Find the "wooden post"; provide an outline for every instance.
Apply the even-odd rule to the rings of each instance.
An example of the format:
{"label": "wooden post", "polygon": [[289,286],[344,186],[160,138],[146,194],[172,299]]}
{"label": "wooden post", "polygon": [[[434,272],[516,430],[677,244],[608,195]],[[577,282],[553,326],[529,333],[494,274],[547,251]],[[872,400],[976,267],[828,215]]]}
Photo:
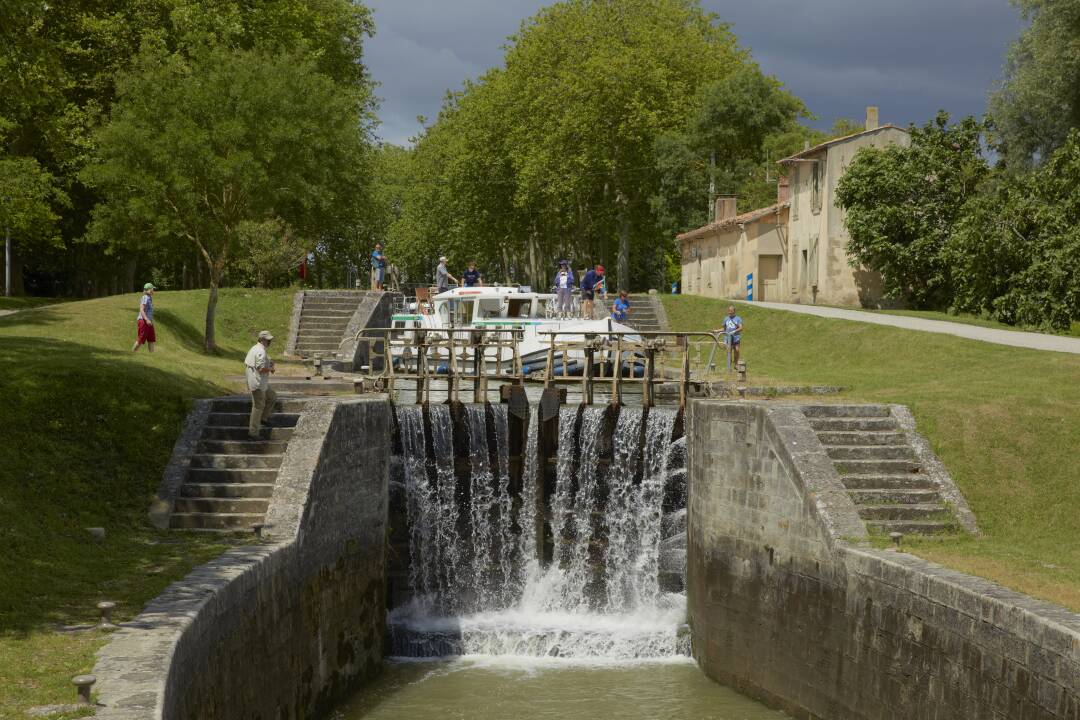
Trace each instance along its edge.
{"label": "wooden post", "polygon": [[655,357],[656,351],[654,347],[648,346],[645,351],[646,357],[646,368],[643,380],[643,405],[646,407],[654,407],[654,392],[653,383],[655,368]]}
{"label": "wooden post", "polygon": [[680,409],[684,409],[686,404],[687,396],[689,391],[690,371],[689,338],[685,336],[679,336],[679,344],[683,352],[682,361],[682,381],[680,385],[680,400],[679,405]]}
{"label": "wooden post", "polygon": [[621,336],[616,337],[616,355],[613,367],[612,394],[611,401],[616,404],[622,404],[621,386],[622,364],[622,351]]}
{"label": "wooden post", "polygon": [[588,337],[586,337],[585,358],[586,365],[583,371],[583,399],[585,404],[593,405],[593,372],[594,350]]}
{"label": "wooden post", "polygon": [[455,334],[452,330],[448,332],[449,350],[450,356],[448,366],[448,402],[458,402],[458,396],[457,359],[456,355]]}
{"label": "wooden post", "polygon": [[549,346],[547,358],[547,363],[545,379],[545,388],[553,386],[553,369],[554,361],[555,339],[555,335],[549,335]]}

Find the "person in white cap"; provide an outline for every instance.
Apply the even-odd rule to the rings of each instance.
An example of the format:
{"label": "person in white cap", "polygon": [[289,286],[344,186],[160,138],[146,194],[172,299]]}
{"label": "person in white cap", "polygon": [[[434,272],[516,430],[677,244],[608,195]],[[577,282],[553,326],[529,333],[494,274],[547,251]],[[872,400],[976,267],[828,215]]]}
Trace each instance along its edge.
{"label": "person in white cap", "polygon": [[249,423],[249,437],[256,440],[261,439],[260,430],[262,425],[269,425],[269,420],[273,413],[277,394],[269,387],[269,375],[276,371],[275,364],[269,358],[267,351],[274,337],[269,331],[263,330],[258,335],[258,341],[249,351],[245,360],[245,374],[248,387],[252,397],[252,405]]}
{"label": "person in white cap", "polygon": [[437,293],[442,293],[449,290],[449,280],[453,280],[457,284],[459,280],[450,274],[447,268],[447,262],[448,260],[446,256],[441,256],[435,274]]}

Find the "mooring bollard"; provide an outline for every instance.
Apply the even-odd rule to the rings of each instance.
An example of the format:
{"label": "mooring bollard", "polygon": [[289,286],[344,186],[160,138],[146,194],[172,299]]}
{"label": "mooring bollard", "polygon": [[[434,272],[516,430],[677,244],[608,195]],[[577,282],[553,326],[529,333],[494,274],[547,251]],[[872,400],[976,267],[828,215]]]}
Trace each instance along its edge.
{"label": "mooring bollard", "polygon": [[892,532],[888,535],[892,541],[897,548],[901,547],[901,542],[903,537],[903,533],[897,532]]}
{"label": "mooring bollard", "polygon": [[96,676],[92,675],[78,675],[72,678],[72,683],[77,687],[77,704],[82,705],[91,705],[91,688],[96,681]]}
{"label": "mooring bollard", "polygon": [[257,538],[261,538],[263,531],[266,526],[266,523],[252,523],[251,527],[254,533]]}
{"label": "mooring bollard", "polygon": [[739,360],[736,366],[738,381],[740,383],[745,383],[747,374],[747,366],[745,360]]}
{"label": "mooring bollard", "polygon": [[99,629],[108,630],[116,629],[116,625],[112,623],[111,616],[112,612],[116,606],[116,603],[111,601],[103,601],[98,603],[96,607],[100,612],[100,620],[98,626]]}

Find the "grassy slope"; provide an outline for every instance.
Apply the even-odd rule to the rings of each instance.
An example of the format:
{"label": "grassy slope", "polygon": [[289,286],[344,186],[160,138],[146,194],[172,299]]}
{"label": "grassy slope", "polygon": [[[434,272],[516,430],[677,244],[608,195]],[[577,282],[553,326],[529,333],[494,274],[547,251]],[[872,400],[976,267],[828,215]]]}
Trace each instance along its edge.
{"label": "grassy slope", "polygon": [[[88,623],[96,618],[95,602],[104,599],[119,601],[117,617],[128,618],[169,583],[223,549],[220,539],[155,531],[146,522],[146,512],[192,399],[236,391],[221,381],[223,375],[239,373],[243,356],[258,329],[267,328],[284,339],[291,308],[291,292],[282,291],[223,290],[218,310],[219,356],[206,356],[199,350],[206,291],[159,293],[156,298],[157,353],[131,353],[138,299],[136,294],[75,303],[0,318],[0,570],[0,717],[19,717],[29,705],[69,701],[75,696],[69,678],[93,667],[93,652],[105,639],[97,633],[59,635],[51,630],[58,624]],[[105,526],[108,536],[101,542],[91,542],[85,526]]]}
{"label": "grassy slope", "polygon": [[[1080,611],[1080,481],[1076,450],[1080,432],[1080,356],[1016,349],[946,336],[852,322],[823,319],[742,305],[738,309],[745,321],[744,353],[751,379],[847,386],[849,399],[907,404],[972,506],[985,537],[921,541],[910,544],[914,553]],[[687,296],[663,297],[673,330],[718,328],[728,302]]]}
{"label": "grassy slope", "polygon": [[30,309],[43,306],[65,302],[70,302],[70,299],[29,296],[8,297],[0,296],[0,310],[17,310]]}

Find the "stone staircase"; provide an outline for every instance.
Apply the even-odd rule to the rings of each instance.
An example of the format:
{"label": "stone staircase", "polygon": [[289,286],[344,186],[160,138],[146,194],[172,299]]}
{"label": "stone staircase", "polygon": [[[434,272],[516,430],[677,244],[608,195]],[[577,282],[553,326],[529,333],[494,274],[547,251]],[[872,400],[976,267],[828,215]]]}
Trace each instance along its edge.
{"label": "stone staircase", "polygon": [[347,327],[364,296],[354,292],[343,291],[339,293],[321,291],[305,293],[301,310],[295,345],[295,354],[305,358],[318,356],[329,358],[337,354]]}
{"label": "stone staircase", "polygon": [[170,528],[214,532],[243,531],[264,520],[282,459],[299,418],[302,401],[279,398],[271,421],[272,427],[261,429],[259,441],[251,440],[247,434],[251,403],[250,398],[237,397],[215,400],[169,518]]}
{"label": "stone staircase", "polygon": [[950,508],[945,502],[934,479],[921,466],[910,439],[893,416],[888,405],[823,405],[803,407],[803,411],[835,466],[868,531],[874,533],[935,534],[957,532],[961,529]]}
{"label": "stone staircase", "polygon": [[[630,310],[626,324],[638,331],[645,332],[661,332],[668,330],[666,317],[660,304],[659,296],[645,293],[629,294]],[[611,316],[612,306],[618,295],[610,294],[607,300],[599,299],[596,304],[601,317],[607,318]]]}

